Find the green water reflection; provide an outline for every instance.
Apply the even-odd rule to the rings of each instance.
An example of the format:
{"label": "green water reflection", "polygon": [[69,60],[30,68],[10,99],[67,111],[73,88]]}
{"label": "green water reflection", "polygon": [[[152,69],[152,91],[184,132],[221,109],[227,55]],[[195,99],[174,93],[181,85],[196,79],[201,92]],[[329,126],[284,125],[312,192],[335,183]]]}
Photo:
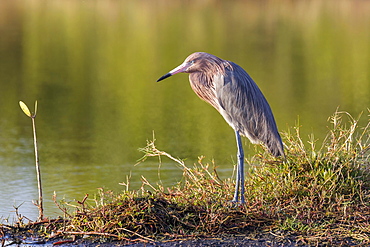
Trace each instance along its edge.
{"label": "green water reflection", "polygon": [[[41,167],[49,215],[57,211],[50,201],[54,190],[69,200],[82,198],[85,193],[95,193],[98,187],[120,190],[118,183],[123,181],[132,171],[132,188],[137,188],[142,174],[155,184],[158,180],[156,159],[138,166],[133,166],[142,155],[137,149],[146,145],[146,140],[152,138],[154,132],[158,147],[178,157],[187,159],[188,165],[204,154],[207,162],[214,158],[223,178],[230,176],[236,150],[233,132],[215,110],[197,98],[190,88],[187,75],[179,75],[160,83],[155,83],[156,79],[183,61],[193,51],[205,51],[235,62],[247,70],[261,88],[273,109],[280,131],[285,131],[299,121],[304,139],[312,131],[322,140],[328,125],[327,118],[339,107],[356,116],[370,106],[370,1],[362,1],[290,1],[0,1],[0,156],[1,182],[0,215],[9,215],[13,204],[25,201],[23,212],[32,216],[38,212],[29,202],[38,197],[34,171],[30,120],[19,110],[18,101],[23,100],[31,106],[36,98],[40,104],[37,121]],[[182,173],[171,161],[163,161],[161,180],[168,185],[176,181]],[[246,152],[250,156],[255,149],[244,139]]]}

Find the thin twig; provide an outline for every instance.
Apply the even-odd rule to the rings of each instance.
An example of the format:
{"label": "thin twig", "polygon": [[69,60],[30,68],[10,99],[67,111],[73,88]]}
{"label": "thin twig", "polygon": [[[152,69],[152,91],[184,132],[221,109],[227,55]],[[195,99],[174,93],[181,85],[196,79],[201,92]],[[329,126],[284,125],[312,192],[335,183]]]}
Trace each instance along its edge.
{"label": "thin twig", "polygon": [[151,242],[155,242],[153,239],[143,236],[137,233],[125,228],[117,228],[117,230],[123,230],[135,235],[146,240]]}
{"label": "thin twig", "polygon": [[118,235],[109,233],[99,232],[87,232],[79,231],[81,232],[69,231],[57,231],[57,233],[65,234],[78,235],[97,235],[102,236],[113,237],[119,239],[120,237]]}

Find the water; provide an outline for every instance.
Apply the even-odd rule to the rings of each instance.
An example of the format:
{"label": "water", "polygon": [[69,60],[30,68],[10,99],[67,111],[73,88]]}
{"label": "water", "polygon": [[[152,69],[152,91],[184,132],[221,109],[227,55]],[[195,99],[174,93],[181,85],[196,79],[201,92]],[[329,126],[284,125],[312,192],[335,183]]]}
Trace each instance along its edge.
{"label": "water", "polygon": [[[34,101],[38,99],[39,107],[36,120],[46,215],[53,217],[61,213],[51,200],[55,190],[59,198],[69,201],[81,200],[87,192],[92,199],[99,187],[119,191],[126,188],[118,184],[131,175],[131,189],[139,189],[141,174],[154,184],[160,181],[167,187],[180,179],[182,171],[171,161],[164,158],[158,178],[158,160],[154,158],[135,166],[142,154],[138,150],[155,136],[157,147],[183,159],[189,166],[204,154],[206,162],[215,161],[222,178],[230,177],[235,160],[236,148],[233,131],[214,109],[197,98],[190,88],[186,75],[177,75],[159,83],[154,82],[161,76],[178,65],[193,51],[205,51],[235,62],[247,70],[261,88],[273,109],[280,131],[288,131],[288,126],[301,125],[303,137],[307,140],[310,133],[315,133],[317,139],[323,139],[329,125],[327,119],[339,107],[357,117],[363,110],[366,120],[370,88],[370,3],[366,1],[336,1],[335,5],[326,1],[162,1],[0,1],[0,216],[13,220],[15,206],[20,206],[19,213],[35,220],[38,212],[32,201],[38,198],[33,149],[31,122],[20,110],[17,102],[22,99],[32,110]],[[247,156],[252,155],[255,148],[245,139],[244,144]]]}

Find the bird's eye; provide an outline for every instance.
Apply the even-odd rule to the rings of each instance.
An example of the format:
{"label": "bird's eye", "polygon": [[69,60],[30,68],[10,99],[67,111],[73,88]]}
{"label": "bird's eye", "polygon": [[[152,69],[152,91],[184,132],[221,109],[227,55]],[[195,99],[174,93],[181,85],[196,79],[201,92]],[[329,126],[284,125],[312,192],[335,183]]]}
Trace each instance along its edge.
{"label": "bird's eye", "polygon": [[193,60],[189,62],[191,63],[189,64],[194,64],[195,61]]}

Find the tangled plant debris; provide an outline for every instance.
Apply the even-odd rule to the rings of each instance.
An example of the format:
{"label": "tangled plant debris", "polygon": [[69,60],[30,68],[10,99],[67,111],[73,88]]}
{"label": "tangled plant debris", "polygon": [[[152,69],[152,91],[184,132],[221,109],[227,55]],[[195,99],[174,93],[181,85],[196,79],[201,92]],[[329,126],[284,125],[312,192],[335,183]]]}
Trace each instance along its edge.
{"label": "tangled plant debris", "polygon": [[348,244],[370,244],[370,130],[370,123],[363,127],[358,127],[358,120],[344,112],[336,112],[330,119],[331,126],[325,139],[320,144],[312,137],[306,145],[300,136],[299,127],[295,127],[283,135],[286,151],[286,160],[276,159],[263,152],[253,156],[253,163],[249,161],[248,179],[246,181],[246,205],[236,205],[231,203],[234,184],[232,179],[221,180],[213,166],[204,163],[202,158],[190,168],[185,162],[157,149],[154,140],[148,142],[146,147],[140,150],[145,153],[142,162],[151,157],[167,157],[181,167],[183,171],[182,180],[171,188],[165,188],[160,185],[153,185],[143,177],[141,190],[117,193],[101,190],[91,199],[87,194],[84,199],[73,204],[54,200],[65,216],[63,218],[32,223],[18,222],[16,227],[2,225],[3,232],[26,230],[36,232],[47,240],[71,241],[82,236],[92,236],[93,241],[118,241],[150,243],[157,241],[171,241],[181,239],[208,238],[224,236],[243,236],[250,239],[256,239],[268,236],[281,241],[294,241],[297,245]]}

